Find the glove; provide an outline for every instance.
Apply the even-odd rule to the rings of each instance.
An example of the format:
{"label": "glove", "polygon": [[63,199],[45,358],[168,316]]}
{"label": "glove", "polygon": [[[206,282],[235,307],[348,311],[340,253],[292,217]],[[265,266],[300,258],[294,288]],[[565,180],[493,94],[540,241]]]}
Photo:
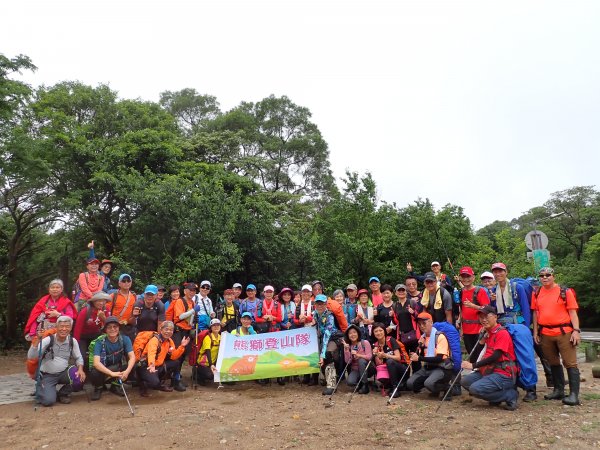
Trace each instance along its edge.
{"label": "glove", "polygon": [[196,304],[193,309],[194,309],[195,312],[198,313],[200,312],[200,308],[201,309],[199,304]]}

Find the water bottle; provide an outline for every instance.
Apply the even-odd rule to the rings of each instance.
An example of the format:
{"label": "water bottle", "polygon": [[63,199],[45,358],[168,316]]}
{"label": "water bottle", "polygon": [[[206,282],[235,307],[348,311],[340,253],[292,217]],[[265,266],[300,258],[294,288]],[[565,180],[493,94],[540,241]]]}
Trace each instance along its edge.
{"label": "water bottle", "polygon": [[459,304],[460,302],[460,293],[458,289],[456,288],[454,288],[453,293],[453,300],[455,304]]}

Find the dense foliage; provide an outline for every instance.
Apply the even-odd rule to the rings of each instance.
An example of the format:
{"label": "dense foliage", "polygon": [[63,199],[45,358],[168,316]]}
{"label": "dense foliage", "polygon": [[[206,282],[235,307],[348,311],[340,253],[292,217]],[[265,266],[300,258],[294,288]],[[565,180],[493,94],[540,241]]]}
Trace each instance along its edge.
{"label": "dense foliage", "polygon": [[373,274],[392,284],[402,280],[409,260],[419,272],[425,271],[432,260],[441,260],[450,273],[449,259],[455,268],[468,263],[480,274],[498,259],[507,263],[512,277],[533,275],[533,263],[527,260],[524,236],[534,225],[548,234],[553,261],[562,282],[576,287],[580,303],[595,312],[600,311],[600,289],[594,281],[600,270],[600,192],[587,185],[552,194],[547,202],[510,222],[495,222],[475,232],[460,206],[448,204],[437,209],[425,198],[403,207],[378,201],[375,182],[370,174],[347,173],[337,186],[331,174],[327,145],[307,108],[295,104],[288,98],[271,96],[255,103],[245,102],[223,113],[216,98],[189,89],[161,94],[159,103],[122,99],[106,85],[94,87],[72,81],[34,90],[17,79],[19,71],[36,69],[26,56],[0,57],[0,328],[4,342],[15,342],[32,303],[45,291],[48,280],[59,275],[70,288],[87,253],[86,243],[94,238],[99,255],[115,260],[119,270],[133,274],[138,289],[148,282],[169,283],[210,278],[218,291],[234,282],[299,286],[313,278],[323,279],[328,291],[352,281],[364,287]]}

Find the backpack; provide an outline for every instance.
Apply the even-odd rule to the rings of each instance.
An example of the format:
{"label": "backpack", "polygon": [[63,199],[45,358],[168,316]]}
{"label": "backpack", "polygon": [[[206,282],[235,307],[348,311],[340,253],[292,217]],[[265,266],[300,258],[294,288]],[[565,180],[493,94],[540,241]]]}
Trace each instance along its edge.
{"label": "backpack", "polygon": [[[210,329],[206,329],[208,330],[203,330],[198,332],[197,339],[190,340],[190,351],[188,357],[188,362],[190,366],[194,367],[198,365],[199,350],[200,350],[203,341],[206,336],[211,336]],[[212,343],[212,336],[211,341]]]}
{"label": "backpack", "polygon": [[[473,294],[473,296],[471,302],[476,305],[479,306],[479,303],[477,299],[478,294],[481,289],[481,287],[477,286],[475,286],[475,290]],[[460,303],[462,306],[463,296],[463,291],[461,288],[460,293]]]}
{"label": "backpack", "polygon": [[[574,290],[565,286],[561,285],[559,285],[560,289],[560,297],[566,306],[567,300],[567,290],[571,290],[572,293],[575,297],[575,293]],[[534,289],[533,293],[537,299],[537,297],[542,287],[537,285]]]}
{"label": "backpack", "polygon": [[[153,331],[142,331],[137,334],[133,344],[133,349],[135,357],[138,362],[142,360],[142,355],[148,344],[151,338],[156,337],[160,342],[162,341],[161,337],[157,332]],[[159,349],[160,352],[160,346]]]}
{"label": "backpack", "polygon": [[[26,361],[26,369],[29,377],[35,380],[38,368],[40,362],[44,360],[49,353],[54,360],[54,354],[53,347],[56,329],[51,330],[46,330],[49,332],[43,337],[49,336],[50,340],[49,344],[42,353],[41,358],[28,358]],[[73,337],[69,334],[68,338],[70,354],[70,357],[73,357]],[[39,343],[37,336],[32,340],[32,347],[35,346],[37,347]]]}
{"label": "backpack", "polygon": [[[174,323],[174,306],[176,302],[171,301],[165,313],[165,320],[168,321],[173,321]],[[177,300],[181,300],[183,302],[185,310],[184,312],[187,312],[189,308],[187,300],[184,298],[180,298]]]}
{"label": "backpack", "polygon": [[327,308],[334,316],[336,326],[343,334],[348,329],[348,323],[346,317],[344,313],[342,305],[335,301],[333,301],[328,298],[327,303]]}
{"label": "backpack", "polygon": [[449,344],[450,354],[450,358],[452,359],[453,365],[452,369],[454,373],[458,373],[461,369],[462,357],[462,353],[460,341],[460,335],[457,329],[453,325],[446,322],[437,322],[432,325],[436,330],[447,338]]}
{"label": "backpack", "polygon": [[530,306],[531,302],[532,295],[538,286],[533,285],[538,282],[534,278],[530,278],[524,279],[519,277],[510,279],[511,285],[511,289],[513,293],[513,299],[516,299],[516,291],[517,293],[516,286],[518,285],[523,287],[526,293],[528,303]]}
{"label": "backpack", "polygon": [[524,389],[529,389],[536,386],[538,380],[538,376],[532,337],[530,330],[525,325],[519,324],[506,324],[504,327],[510,334],[513,344],[517,363],[520,368],[517,384]]}
{"label": "backpack", "polygon": [[[107,355],[106,348],[106,343],[107,335],[103,334],[91,341],[88,347],[88,368],[91,369],[93,368],[94,353],[96,343],[101,342],[102,346],[101,350],[100,359],[101,363],[106,366],[109,366],[118,362],[116,361],[122,361],[124,354],[124,350],[123,339],[120,332],[118,336],[118,341],[120,348],[117,352],[112,353],[111,355]],[[110,357],[112,360],[111,364],[107,364],[107,359]]]}

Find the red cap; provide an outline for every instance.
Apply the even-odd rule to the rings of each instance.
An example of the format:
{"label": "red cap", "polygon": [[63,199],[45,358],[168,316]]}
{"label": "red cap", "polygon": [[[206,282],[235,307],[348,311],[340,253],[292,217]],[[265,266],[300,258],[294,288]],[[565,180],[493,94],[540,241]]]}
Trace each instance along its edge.
{"label": "red cap", "polygon": [[361,294],[367,294],[368,296],[368,291],[365,289],[360,289],[357,294],[357,295],[359,298]]}
{"label": "red cap", "polygon": [[506,271],[507,269],[505,264],[500,262],[499,262],[492,264],[491,270],[500,269]]}
{"label": "red cap", "polygon": [[417,320],[433,320],[431,315],[430,314],[425,312],[422,312],[417,316]]}
{"label": "red cap", "polygon": [[472,268],[468,266],[465,266],[461,268],[459,272],[460,275],[465,275],[474,276],[474,272]]}
{"label": "red cap", "polygon": [[235,295],[235,293],[233,289],[227,289],[225,290],[223,295]]}

